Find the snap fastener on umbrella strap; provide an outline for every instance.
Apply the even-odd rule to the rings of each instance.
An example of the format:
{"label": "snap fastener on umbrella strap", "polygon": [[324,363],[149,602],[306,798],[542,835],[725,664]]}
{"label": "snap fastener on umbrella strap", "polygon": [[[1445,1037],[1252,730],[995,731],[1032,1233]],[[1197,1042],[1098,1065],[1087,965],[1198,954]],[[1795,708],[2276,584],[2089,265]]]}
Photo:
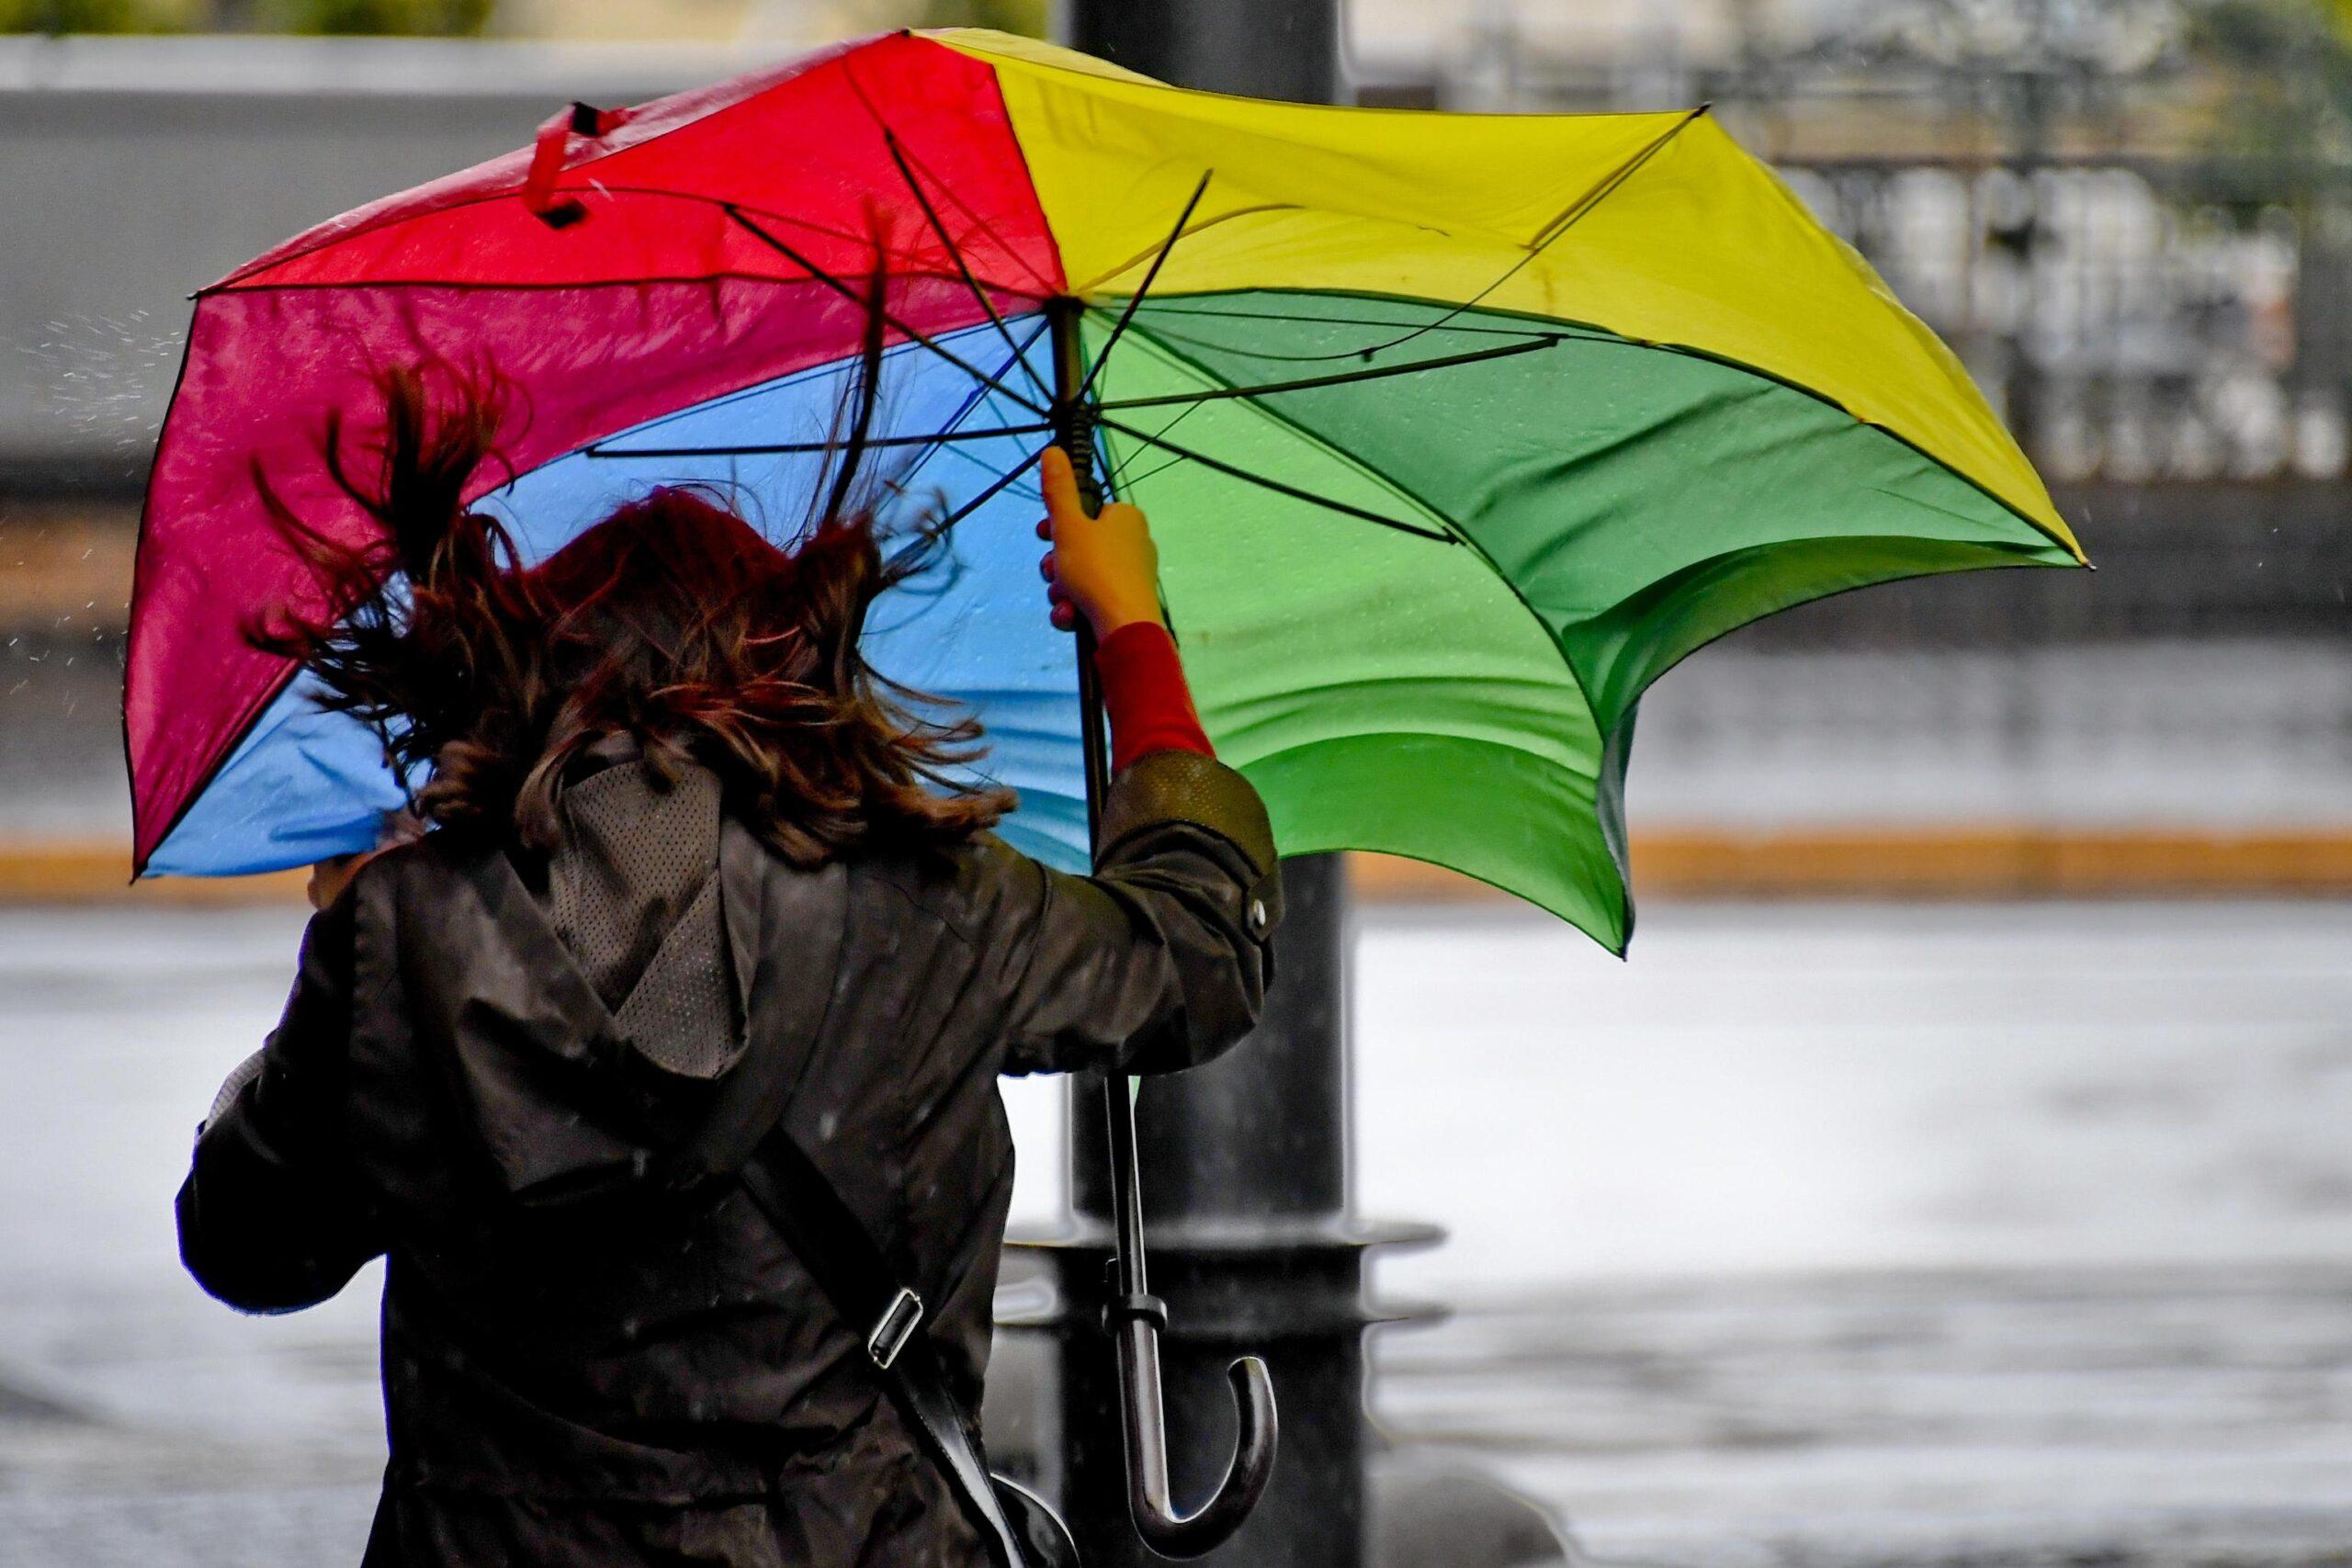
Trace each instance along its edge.
{"label": "snap fastener on umbrella strap", "polygon": [[1136,1321],[1148,1323],[1158,1329],[1165,1329],[1168,1323],[1168,1312],[1164,1300],[1148,1292],[1116,1293],[1104,1304],[1103,1316],[1106,1328],[1114,1328],[1123,1322]]}

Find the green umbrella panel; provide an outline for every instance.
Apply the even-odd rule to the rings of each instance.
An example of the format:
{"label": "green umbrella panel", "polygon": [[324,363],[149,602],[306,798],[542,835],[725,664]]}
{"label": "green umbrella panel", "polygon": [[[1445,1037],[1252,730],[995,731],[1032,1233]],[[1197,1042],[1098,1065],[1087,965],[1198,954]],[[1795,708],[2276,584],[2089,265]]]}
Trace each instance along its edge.
{"label": "green umbrella panel", "polygon": [[[1102,367],[1102,442],[1119,493],[1149,511],[1160,543],[1164,590],[1206,727],[1223,755],[1261,786],[1285,853],[1364,848],[1442,863],[1534,901],[1622,953],[1633,926],[1623,797],[1636,708],[1648,684],[1704,643],[1773,611],[1849,589],[1928,573],[2078,563],[2068,546],[1908,444],[1810,393],[1734,364],[1555,321],[1376,297],[1258,290],[1144,299]],[[1090,315],[1090,355],[1102,353],[1123,305],[1111,300]]]}

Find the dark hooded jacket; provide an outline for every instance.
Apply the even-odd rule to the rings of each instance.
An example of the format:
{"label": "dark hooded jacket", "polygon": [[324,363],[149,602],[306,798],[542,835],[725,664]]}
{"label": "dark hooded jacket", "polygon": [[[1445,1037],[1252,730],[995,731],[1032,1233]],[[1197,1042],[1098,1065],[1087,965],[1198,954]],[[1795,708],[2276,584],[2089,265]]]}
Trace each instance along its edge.
{"label": "dark hooded jacket", "polygon": [[[184,1260],[207,1291],[246,1311],[289,1311],[334,1295],[366,1260],[387,1256],[381,1343],[390,1454],[368,1564],[971,1565],[986,1562],[978,1539],[888,1399],[863,1347],[739,1184],[722,1178],[677,1192],[673,1153],[724,1101],[781,1123],[854,1207],[930,1308],[926,1325],[964,1407],[978,1410],[1013,1160],[997,1075],[1091,1068],[1174,1071],[1214,1057],[1253,1023],[1267,982],[1280,897],[1264,808],[1241,777],[1202,755],[1163,750],[1134,763],[1110,786],[1097,875],[1051,872],[988,834],[943,857],[868,855],[798,871],[718,811],[716,789],[665,784],[624,750],[601,760],[629,776],[551,863],[440,831],[374,858],[310,928],[284,1020],[203,1127],[177,1206]],[[775,1090],[729,1095],[756,1070]]]}

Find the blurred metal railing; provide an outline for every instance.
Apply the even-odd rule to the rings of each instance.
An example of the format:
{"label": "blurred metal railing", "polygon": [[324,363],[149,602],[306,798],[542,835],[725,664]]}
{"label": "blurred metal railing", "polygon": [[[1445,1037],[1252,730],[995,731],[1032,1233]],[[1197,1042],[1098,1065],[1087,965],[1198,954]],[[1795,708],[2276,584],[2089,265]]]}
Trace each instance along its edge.
{"label": "blurred metal railing", "polygon": [[[2201,10],[2169,0],[1915,0],[1804,7],[1746,1],[1570,28],[1549,7],[1493,0],[1448,51],[1363,67],[1375,99],[1465,108],[1571,111],[1667,107],[1705,100],[1955,351],[2036,460],[2102,571],[1894,587],[1780,616],[1737,639],[1743,648],[2020,646],[2142,638],[2352,638],[2352,540],[2344,482],[2352,465],[2352,164],[2330,160],[2319,120],[2352,118],[2330,80],[2352,79],[2352,38],[2309,28],[2229,41],[2199,33]],[[2275,96],[2305,116],[2264,129],[2236,110],[2249,94]]]}

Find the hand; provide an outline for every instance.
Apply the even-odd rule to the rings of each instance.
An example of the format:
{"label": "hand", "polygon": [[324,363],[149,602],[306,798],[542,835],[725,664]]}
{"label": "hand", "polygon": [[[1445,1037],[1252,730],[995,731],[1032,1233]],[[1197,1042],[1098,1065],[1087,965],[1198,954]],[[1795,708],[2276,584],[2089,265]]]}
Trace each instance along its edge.
{"label": "hand", "polygon": [[385,850],[416,840],[425,832],[424,823],[406,810],[387,813],[380,825],[376,850],[334,856],[312,864],[306,892],[313,909],[322,911],[334,902],[363,865]]}
{"label": "hand", "polygon": [[373,855],[371,852],[337,856],[314,863],[305,890],[313,910],[322,911],[334,902],[357,871]]}
{"label": "hand", "polygon": [[1040,560],[1055,626],[1071,630],[1080,613],[1085,615],[1098,640],[1134,622],[1160,623],[1157,552],[1143,512],[1129,504],[1113,502],[1089,517],[1080,497],[1074,471],[1067,455],[1057,447],[1046,451],[1039,468],[1048,515],[1037,525],[1037,534],[1054,546]]}

